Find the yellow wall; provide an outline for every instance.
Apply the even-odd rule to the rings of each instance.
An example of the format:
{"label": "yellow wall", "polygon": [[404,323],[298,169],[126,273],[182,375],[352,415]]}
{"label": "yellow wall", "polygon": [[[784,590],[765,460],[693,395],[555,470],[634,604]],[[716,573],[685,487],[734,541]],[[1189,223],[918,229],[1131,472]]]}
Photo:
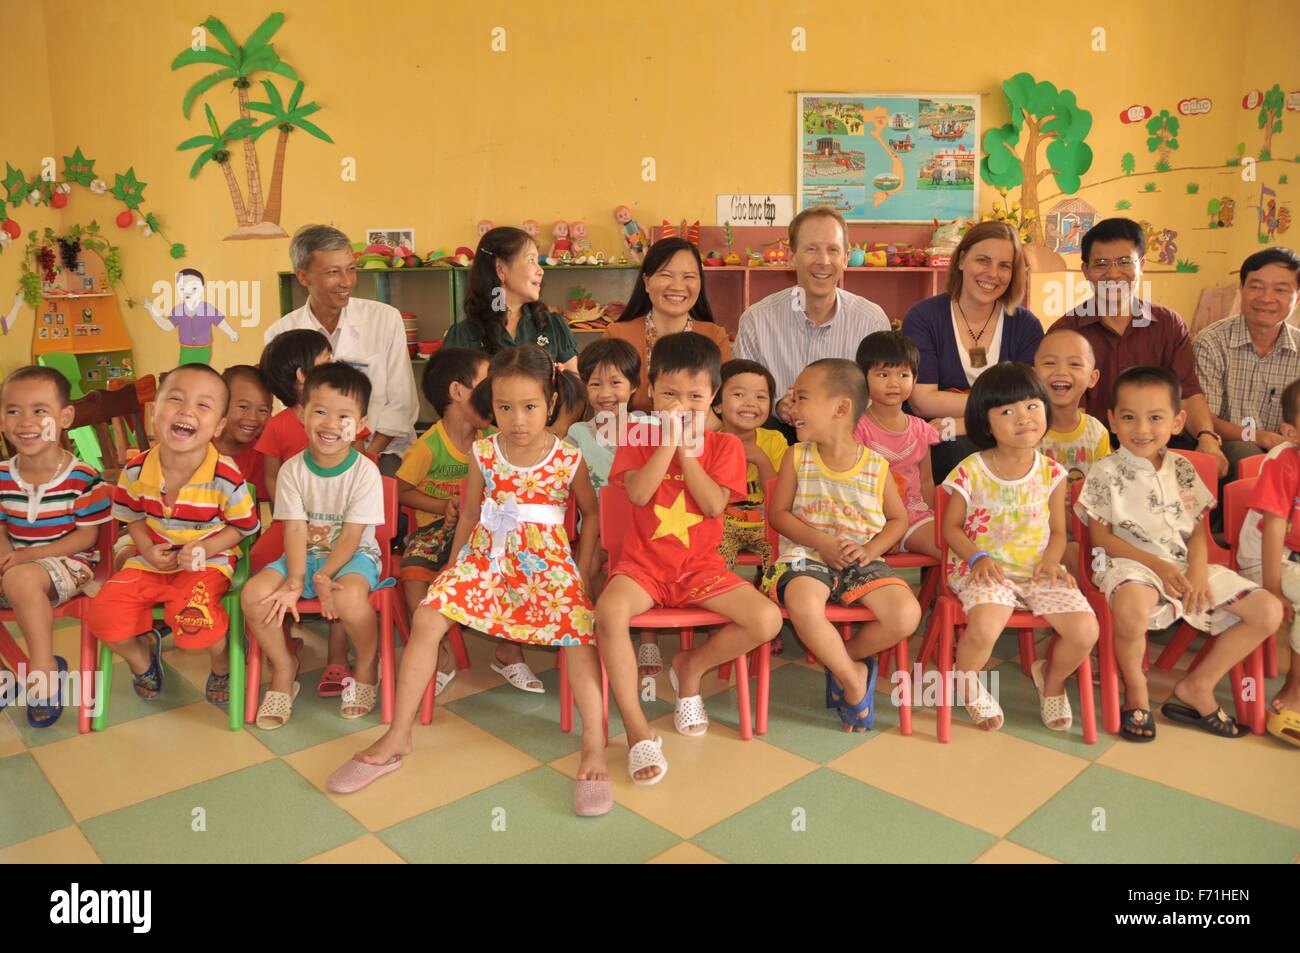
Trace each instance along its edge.
{"label": "yellow wall", "polygon": [[[1094,163],[1083,184],[1119,176],[1121,154],[1133,151],[1140,171],[1154,167],[1141,126],[1120,124],[1119,111],[1135,102],[1172,110],[1183,97],[1210,96],[1215,104],[1209,116],[1185,119],[1173,165],[1215,167],[1154,177],[1160,191],[1143,195],[1144,174],[1087,188],[1080,194],[1104,215],[1123,197],[1134,203],[1128,214],[1179,231],[1178,254],[1201,264],[1199,275],[1154,275],[1156,297],[1191,317],[1200,289],[1221,283],[1255,245],[1252,204],[1259,188],[1221,166],[1242,139],[1254,154],[1261,136],[1239,102],[1248,87],[1300,88],[1293,46],[1295,5],[1287,0],[1262,0],[1246,9],[1212,0],[1138,5],[1107,1],[1056,6],[1021,22],[985,4],[698,3],[436,4],[283,0],[287,21],[275,40],[279,54],[299,70],[334,146],[293,134],[282,221],[288,231],[307,221],[332,221],[359,239],[365,226],[413,226],[421,250],[472,243],[475,221],[586,219],[596,248],[618,249],[612,206],[629,203],[643,224],[686,216],[712,225],[716,193],[795,191],[794,91],[982,91],[984,128],[1006,120],[1000,81],[1021,70],[1071,89],[1094,115]],[[14,6],[6,15],[6,82],[0,89],[1,157],[31,173],[43,155],[61,156],[80,145],[102,175],[131,166],[148,185],[146,203],[209,279],[261,281],[262,328],[276,316],[275,272],[287,267],[287,240],[222,242],[234,223],[224,179],[214,166],[189,180],[190,156],[174,146],[201,131],[201,107],[186,121],[179,110],[183,93],[207,68],[168,69],[171,58],[189,44],[191,27],[215,11],[241,40],[273,9],[267,3],[118,0],[109,4],[48,0]],[[13,209],[24,228],[98,220],[122,240],[126,296],[142,297],[175,270],[161,239],[117,232],[110,221],[121,205],[77,188],[66,211]],[[174,362],[177,345],[138,308],[126,311],[142,372],[158,372]],[[1214,194],[1235,195],[1239,225],[1230,234],[1207,230],[1204,203]],[[0,342],[0,371],[24,362],[33,326],[27,308],[15,329]],[[257,327],[234,346],[217,334],[215,364],[256,360],[262,334]],[[1274,153],[1293,158],[1300,150],[1300,113],[1288,113]],[[17,286],[18,243],[0,254],[0,301]],[[234,118],[234,93],[220,86],[207,95],[223,124]],[[1293,162],[1260,166],[1271,185],[1281,170],[1300,175]],[[260,144],[264,180],[269,180],[274,134]],[[341,158],[356,158],[358,181],[340,181]],[[489,49],[494,26],[506,27],[506,53]],[[794,27],[807,29],[807,53],[790,50]],[[656,158],[657,181],[641,181],[643,156]],[[1092,51],[1092,28],[1106,28],[1107,52]],[[1293,183],[1278,190],[1283,200],[1297,194]],[[985,207],[998,196],[985,186]]]}

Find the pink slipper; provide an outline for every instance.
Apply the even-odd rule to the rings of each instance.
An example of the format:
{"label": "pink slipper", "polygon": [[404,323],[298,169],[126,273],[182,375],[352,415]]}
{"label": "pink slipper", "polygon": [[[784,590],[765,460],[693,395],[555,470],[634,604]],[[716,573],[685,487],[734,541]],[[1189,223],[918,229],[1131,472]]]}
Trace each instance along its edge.
{"label": "pink slipper", "polygon": [[582,817],[592,817],[607,814],[613,807],[612,787],[609,780],[576,780],[573,797],[573,807],[576,815]]}
{"label": "pink slipper", "polygon": [[371,764],[352,759],[329,776],[326,781],[326,788],[335,793],[345,794],[357,792],[379,778],[400,768],[403,762],[401,758],[394,758],[383,764]]}

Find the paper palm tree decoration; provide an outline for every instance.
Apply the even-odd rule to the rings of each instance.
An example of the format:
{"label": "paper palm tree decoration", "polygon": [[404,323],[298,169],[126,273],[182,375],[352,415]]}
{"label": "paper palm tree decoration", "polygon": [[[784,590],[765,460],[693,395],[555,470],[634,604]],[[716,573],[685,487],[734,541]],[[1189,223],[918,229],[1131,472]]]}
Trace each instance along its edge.
{"label": "paper palm tree decoration", "polygon": [[284,162],[290,133],[299,128],[320,140],[333,144],[327,133],[305,118],[319,110],[319,105],[314,102],[300,104],[304,86],[301,81],[297,82],[287,106],[275,85],[268,80],[263,80],[262,84],[267,94],[267,103],[257,102],[247,104],[249,109],[272,117],[256,127],[249,138],[254,141],[272,129],[279,130],[270,188],[263,216],[264,221],[278,223],[280,218]]}
{"label": "paper palm tree decoration", "polygon": [[215,162],[221,167],[226,178],[237,220],[242,225],[246,220],[247,213],[238,182],[230,165],[230,143],[240,139],[247,141],[254,130],[255,121],[251,118],[237,120],[223,131],[219,126],[210,106],[205,103],[204,108],[211,135],[200,135],[184,141],[177,147],[178,151],[197,148],[205,149],[196,159],[189,173],[191,178],[196,177],[203,166],[210,161]]}

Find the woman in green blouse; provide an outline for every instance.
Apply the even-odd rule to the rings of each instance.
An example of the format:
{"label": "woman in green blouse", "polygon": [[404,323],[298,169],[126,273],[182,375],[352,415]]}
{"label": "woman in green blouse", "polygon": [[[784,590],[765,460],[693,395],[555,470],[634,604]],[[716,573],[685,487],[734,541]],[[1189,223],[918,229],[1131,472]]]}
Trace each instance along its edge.
{"label": "woman in green blouse", "polygon": [[470,272],[469,285],[464,304],[465,319],[451,326],[444,336],[445,345],[481,349],[490,356],[503,348],[532,344],[542,346],[563,370],[577,370],[577,346],[565,318],[539,301],[544,272],[539,262],[539,250],[532,238],[521,229],[502,226],[487,231],[479,242]]}

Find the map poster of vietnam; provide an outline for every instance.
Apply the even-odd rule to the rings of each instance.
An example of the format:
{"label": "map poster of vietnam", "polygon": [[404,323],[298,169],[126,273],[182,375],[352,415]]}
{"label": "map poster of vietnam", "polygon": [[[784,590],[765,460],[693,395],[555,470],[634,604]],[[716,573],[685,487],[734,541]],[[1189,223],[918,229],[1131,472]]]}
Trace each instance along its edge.
{"label": "map poster of vietnam", "polygon": [[979,199],[978,144],[980,132],[979,97],[975,94],[911,94],[889,93],[835,94],[802,93],[797,95],[799,133],[797,200],[799,209],[831,206],[852,223],[926,223],[975,218]]}

